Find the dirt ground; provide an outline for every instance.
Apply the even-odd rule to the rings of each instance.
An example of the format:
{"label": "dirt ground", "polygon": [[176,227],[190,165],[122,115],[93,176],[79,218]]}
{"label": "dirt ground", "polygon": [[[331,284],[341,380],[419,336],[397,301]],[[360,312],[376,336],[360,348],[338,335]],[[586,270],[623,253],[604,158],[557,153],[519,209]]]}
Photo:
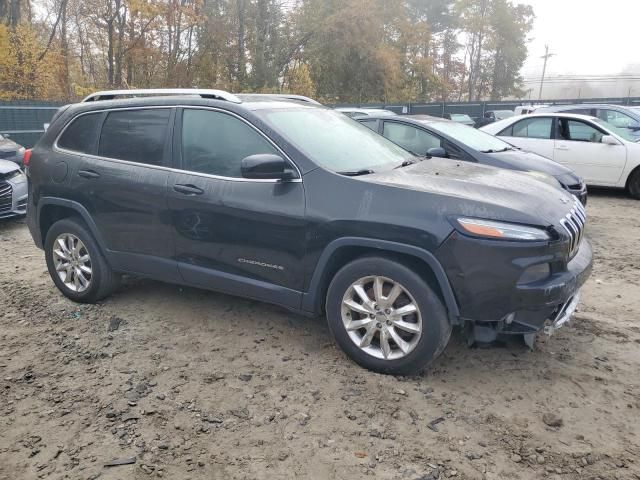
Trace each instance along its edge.
{"label": "dirt ground", "polygon": [[[339,479],[371,477],[383,479],[640,479],[640,203],[615,192],[594,192],[590,199],[588,232],[596,257],[593,275],[583,290],[582,302],[573,324],[549,338],[539,337],[533,352],[515,337],[501,346],[470,350],[457,332],[443,355],[423,376],[399,378],[370,373],[356,366],[333,343],[324,320],[299,317],[279,308],[215,293],[129,278],[117,294],[98,305],[80,306],[65,299],[50,282],[41,251],[34,247],[23,220],[0,222],[0,479],[64,478],[79,479],[281,479],[290,478]],[[106,467],[107,462],[132,458],[136,464]]]}

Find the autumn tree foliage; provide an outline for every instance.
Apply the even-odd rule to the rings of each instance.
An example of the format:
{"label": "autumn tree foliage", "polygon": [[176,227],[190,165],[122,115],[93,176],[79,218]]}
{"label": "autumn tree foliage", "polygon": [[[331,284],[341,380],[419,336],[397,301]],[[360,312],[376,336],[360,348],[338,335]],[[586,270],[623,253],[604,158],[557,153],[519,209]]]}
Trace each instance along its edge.
{"label": "autumn tree foliage", "polygon": [[325,102],[415,101],[499,98],[518,93],[522,81],[518,73],[526,57],[526,39],[533,25],[533,10],[510,0],[0,0],[0,98],[76,99],[96,89],[170,87],[224,88],[236,92],[289,92],[313,96]]}

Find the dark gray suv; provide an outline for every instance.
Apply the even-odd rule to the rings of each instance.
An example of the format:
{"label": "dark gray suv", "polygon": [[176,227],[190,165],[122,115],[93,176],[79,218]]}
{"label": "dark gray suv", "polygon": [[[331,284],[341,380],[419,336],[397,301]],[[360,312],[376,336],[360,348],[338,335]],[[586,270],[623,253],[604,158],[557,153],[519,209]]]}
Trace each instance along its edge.
{"label": "dark gray suv", "polygon": [[570,318],[578,302],[579,290],[591,271],[591,248],[584,238],[585,210],[573,196],[521,173],[474,164],[437,159],[422,160],[338,112],[303,101],[254,96],[245,98],[214,90],[125,92],[134,98],[118,100],[112,92],[101,92],[97,100],[65,107],[27,158],[29,182],[28,224],[35,243],[44,250],[50,277],[63,294],[77,302],[96,302],[115,290],[122,272],[254,298],[309,315],[325,314],[336,341],[358,364],[383,373],[407,374],[422,369],[445,348],[454,325],[470,325],[471,334],[489,338],[499,333],[532,335],[540,330],[553,331]]}

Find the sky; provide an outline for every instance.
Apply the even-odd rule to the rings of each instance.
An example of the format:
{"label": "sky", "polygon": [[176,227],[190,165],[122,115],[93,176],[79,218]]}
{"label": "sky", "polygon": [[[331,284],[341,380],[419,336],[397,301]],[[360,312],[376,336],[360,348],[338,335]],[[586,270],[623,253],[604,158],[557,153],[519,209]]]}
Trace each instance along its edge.
{"label": "sky", "polygon": [[529,57],[522,71],[524,78],[539,77],[542,71],[545,44],[549,44],[550,51],[556,55],[550,58],[547,67],[547,74],[605,75],[619,73],[632,64],[637,65],[632,73],[640,74],[640,22],[640,0],[515,0],[516,3],[528,4],[533,7],[536,17],[529,47]]}

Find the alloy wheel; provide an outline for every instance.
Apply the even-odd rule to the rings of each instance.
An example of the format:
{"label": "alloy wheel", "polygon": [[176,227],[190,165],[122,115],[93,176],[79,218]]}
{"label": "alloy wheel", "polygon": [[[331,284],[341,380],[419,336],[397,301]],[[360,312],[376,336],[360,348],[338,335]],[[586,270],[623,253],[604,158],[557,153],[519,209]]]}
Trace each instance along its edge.
{"label": "alloy wheel", "polygon": [[344,326],[351,341],[363,351],[374,357],[386,360],[394,360],[404,357],[414,350],[422,334],[422,317],[417,303],[405,287],[392,279],[380,276],[368,276],[360,279],[351,284],[343,296],[341,308],[341,315]]}
{"label": "alloy wheel", "polygon": [[60,279],[67,288],[74,292],[81,293],[90,287],[92,279],[92,267],[90,255],[84,243],[75,235],[68,233],[63,233],[57,237],[53,245],[53,257],[55,269]]}

